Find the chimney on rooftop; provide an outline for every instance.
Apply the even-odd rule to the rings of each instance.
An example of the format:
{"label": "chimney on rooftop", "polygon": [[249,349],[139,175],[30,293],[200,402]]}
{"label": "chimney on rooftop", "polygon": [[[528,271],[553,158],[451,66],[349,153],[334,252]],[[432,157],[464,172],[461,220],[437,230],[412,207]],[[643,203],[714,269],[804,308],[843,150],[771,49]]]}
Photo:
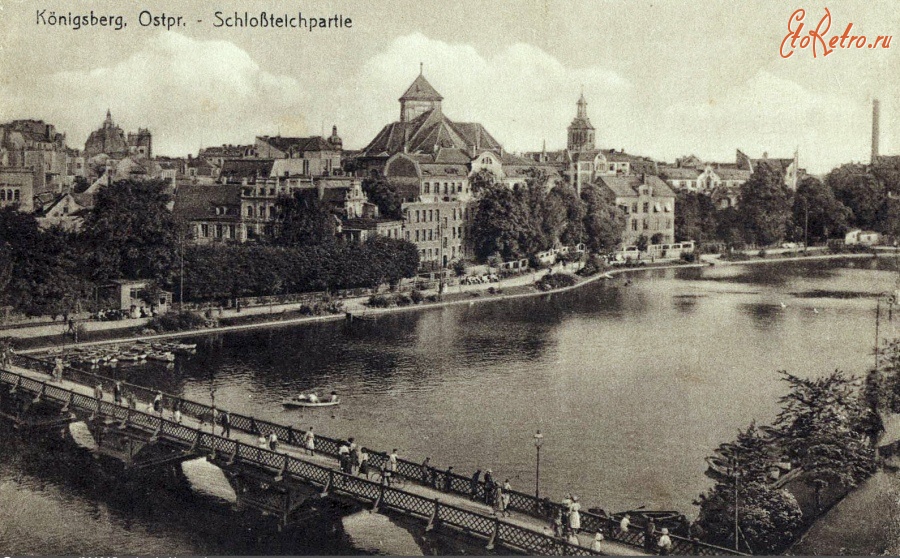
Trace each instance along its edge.
{"label": "chimney on rooftop", "polygon": [[879,155],[880,115],[880,103],[878,99],[873,99],[872,126],[871,151],[871,158],[870,163],[874,164]]}

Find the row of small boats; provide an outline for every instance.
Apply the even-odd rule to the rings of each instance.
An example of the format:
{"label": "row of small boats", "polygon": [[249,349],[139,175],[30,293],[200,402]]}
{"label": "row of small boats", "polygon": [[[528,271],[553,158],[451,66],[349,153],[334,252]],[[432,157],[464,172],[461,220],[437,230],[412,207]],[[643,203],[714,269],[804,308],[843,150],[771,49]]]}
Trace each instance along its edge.
{"label": "row of small boats", "polygon": [[118,345],[87,347],[77,347],[68,352],[56,355],[52,353],[48,356],[57,356],[68,364],[76,364],[92,366],[112,366],[121,363],[138,364],[150,361],[173,363],[176,359],[176,355],[187,355],[196,352],[196,344],[190,343],[161,342],[156,343],[141,340],[134,345],[124,346]]}

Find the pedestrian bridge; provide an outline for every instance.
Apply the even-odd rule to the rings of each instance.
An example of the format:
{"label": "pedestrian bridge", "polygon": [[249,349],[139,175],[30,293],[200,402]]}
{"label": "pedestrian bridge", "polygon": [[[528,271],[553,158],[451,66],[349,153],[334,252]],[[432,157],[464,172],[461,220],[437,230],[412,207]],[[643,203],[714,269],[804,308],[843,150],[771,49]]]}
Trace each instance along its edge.
{"label": "pedestrian bridge", "polygon": [[[562,505],[514,491],[510,492],[509,517],[499,518],[484,501],[485,482],[474,485],[469,477],[439,472],[444,491],[424,483],[421,465],[401,459],[394,477],[401,481],[391,485],[340,472],[337,452],[344,442],[316,434],[315,455],[309,455],[302,448],[303,431],[229,411],[231,434],[228,438],[217,434],[210,418],[216,414],[212,406],[164,394],[164,407],[171,410],[177,402],[183,415],[180,423],[156,413],[142,411],[158,392],[145,387],[123,383],[124,389],[143,404],[136,409],[114,402],[110,393],[116,380],[73,367],[66,367],[62,381],[51,380],[53,364],[23,355],[13,355],[12,362],[0,370],[0,415],[18,429],[55,431],[74,421],[85,421],[97,444],[96,453],[118,460],[131,469],[174,466],[185,460],[204,456],[223,470],[238,494],[238,509],[252,508],[277,517],[283,526],[293,521],[304,502],[312,496],[346,499],[384,513],[398,513],[421,520],[427,531],[437,529],[454,535],[483,541],[488,549],[501,548],[513,552],[536,555],[646,555],[643,527],[636,520],[629,531],[621,534],[611,518],[582,511],[582,532],[577,545],[553,536],[548,523]],[[740,555],[735,551],[672,535],[674,555]],[[257,437],[276,433],[280,444],[276,452],[259,446]],[[371,467],[377,470],[387,463],[388,454],[369,450]],[[594,533],[602,527],[606,537],[598,552],[590,548]],[[98,400],[92,387],[101,384],[105,393]]]}

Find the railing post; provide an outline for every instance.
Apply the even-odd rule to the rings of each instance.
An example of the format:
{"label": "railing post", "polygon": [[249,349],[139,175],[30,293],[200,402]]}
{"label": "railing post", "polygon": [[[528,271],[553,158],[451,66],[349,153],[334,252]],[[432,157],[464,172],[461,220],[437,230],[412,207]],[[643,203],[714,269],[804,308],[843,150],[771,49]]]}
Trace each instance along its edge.
{"label": "railing post", "polygon": [[42,382],[41,386],[41,390],[37,393],[35,397],[33,398],[32,403],[35,404],[41,401],[42,397],[45,395],[46,387],[46,382]]}
{"label": "railing post", "polygon": [[198,430],[195,430],[196,434],[196,436],[192,445],[190,449],[189,448],[189,452],[193,453],[197,451],[200,446],[200,442],[201,432],[198,428]]}
{"label": "railing post", "polygon": [[149,441],[150,443],[154,443],[158,441],[158,439],[163,427],[163,421],[162,417],[160,417],[158,426],[152,435]]}
{"label": "railing post", "polygon": [[379,492],[377,497],[373,505],[371,512],[373,513],[377,512],[384,498],[384,489],[385,487],[383,483],[379,483]]}
{"label": "railing post", "polygon": [[329,469],[329,476],[325,486],[324,485],[323,490],[320,496],[322,497],[326,497],[330,488],[332,487],[334,480],[334,471]]}
{"label": "railing post", "polygon": [[286,470],[288,461],[288,455],[285,453],[283,463],[278,473],[275,478],[275,482],[282,482],[284,474]]}
{"label": "railing post", "polygon": [[435,527],[438,520],[440,503],[438,498],[434,498],[434,508],[431,516],[426,527],[425,531],[428,532],[432,531]]}
{"label": "railing post", "polygon": [[16,382],[10,390],[9,393],[12,394],[16,393],[21,385],[22,380],[22,376],[18,374],[16,381]]}
{"label": "railing post", "polygon": [[494,516],[494,528],[488,543],[485,548],[488,550],[493,550],[499,536],[500,520],[498,516]]}
{"label": "railing post", "polygon": [[229,466],[233,465],[236,459],[238,451],[239,446],[239,442],[235,440],[234,445],[234,449],[231,454],[227,462]]}
{"label": "railing post", "polygon": [[69,391],[68,399],[64,405],[61,410],[61,414],[63,414],[69,411],[69,407],[73,404],[74,400],[74,393],[73,391]]}
{"label": "railing post", "polygon": [[125,429],[128,425],[130,421],[131,415],[131,410],[130,408],[126,408],[126,412],[125,417],[119,426],[119,429]]}

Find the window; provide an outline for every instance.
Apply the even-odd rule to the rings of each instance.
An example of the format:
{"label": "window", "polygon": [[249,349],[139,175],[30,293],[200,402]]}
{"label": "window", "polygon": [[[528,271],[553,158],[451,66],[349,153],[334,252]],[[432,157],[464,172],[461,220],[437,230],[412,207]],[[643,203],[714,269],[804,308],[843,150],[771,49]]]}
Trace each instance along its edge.
{"label": "window", "polygon": [[218,224],[217,224],[215,229],[216,233],[216,238],[221,238],[223,234],[223,229],[222,225]]}
{"label": "window", "polygon": [[433,240],[433,231],[434,230],[430,229],[428,231],[428,240],[431,241]]}
{"label": "window", "polygon": [[415,232],[415,241],[418,242],[420,241],[420,232],[421,231],[417,230]]}
{"label": "window", "polygon": [[419,210],[415,210],[415,222],[420,222],[420,215]]}
{"label": "window", "polygon": [[433,222],[434,220],[434,211],[432,210],[428,210],[428,220],[429,222]]}
{"label": "window", "polygon": [[266,210],[266,206],[261,206],[259,209],[259,217],[264,218],[265,218],[267,212]]}
{"label": "window", "polygon": [[0,190],[0,201],[5,201],[6,199],[6,191],[4,190]]}
{"label": "window", "polygon": [[209,237],[209,225],[204,223],[205,224],[201,224],[201,236],[205,238],[205,237]]}
{"label": "window", "polygon": [[644,202],[643,205],[643,213],[649,213],[649,202]]}
{"label": "window", "polygon": [[666,219],[665,222],[665,228],[667,229],[671,228],[671,221],[670,219]]}
{"label": "window", "polygon": [[253,217],[254,212],[252,206],[248,206],[247,209],[247,216],[249,217]]}
{"label": "window", "polygon": [[638,229],[638,225],[637,227],[638,222],[637,219],[633,219],[635,220],[632,220],[632,231],[637,231]]}
{"label": "window", "polygon": [[235,229],[235,225],[230,225],[229,228],[229,238],[236,238]]}
{"label": "window", "polygon": [[648,230],[649,228],[649,220],[645,219],[643,222],[643,228],[644,230]]}
{"label": "window", "polygon": [[426,183],[428,182],[424,183],[424,192],[425,194],[429,194],[430,192],[430,183]]}

